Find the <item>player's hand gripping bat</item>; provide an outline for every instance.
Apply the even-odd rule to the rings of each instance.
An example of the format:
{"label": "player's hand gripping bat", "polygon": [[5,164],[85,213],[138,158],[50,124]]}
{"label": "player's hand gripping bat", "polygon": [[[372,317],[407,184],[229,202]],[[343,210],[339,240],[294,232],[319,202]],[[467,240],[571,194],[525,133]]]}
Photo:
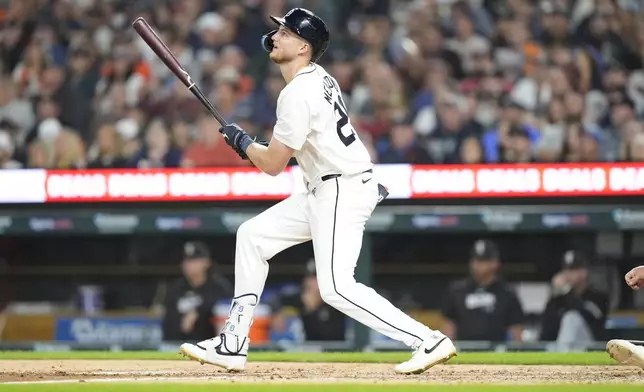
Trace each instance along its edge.
{"label": "player's hand gripping bat", "polygon": [[223,126],[228,125],[228,123],[220,112],[208,99],[200,90],[191,77],[181,64],[176,57],[162,40],[159,36],[145,20],[144,18],[140,17],[133,22],[132,26],[137,33],[164,63],[178,78],[199,100],[213,117]]}

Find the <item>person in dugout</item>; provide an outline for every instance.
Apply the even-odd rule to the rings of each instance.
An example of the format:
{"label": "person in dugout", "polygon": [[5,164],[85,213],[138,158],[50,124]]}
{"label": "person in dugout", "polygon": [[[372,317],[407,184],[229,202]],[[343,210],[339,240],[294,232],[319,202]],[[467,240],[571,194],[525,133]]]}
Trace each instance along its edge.
{"label": "person in dugout", "polygon": [[496,244],[488,240],[477,240],[471,250],[469,266],[470,270],[470,276],[451,284],[446,295],[445,305],[442,310],[444,321],[442,331],[452,339],[463,341],[488,341],[495,342],[518,341],[522,340],[524,313],[517,296],[513,289],[499,277],[500,261],[500,255]]}
{"label": "person in dugout", "polygon": [[315,269],[315,264],[312,260],[307,263],[307,270],[299,290],[283,292],[272,300],[272,306],[275,310],[273,318],[273,332],[275,337],[285,332],[285,320],[290,313],[296,313],[300,319],[305,341],[344,341],[347,322],[346,316],[323,301],[321,296]]}
{"label": "person in dugout", "polygon": [[207,244],[197,241],[186,242],[183,249],[182,276],[169,285],[164,303],[165,314],[162,321],[163,341],[201,341],[218,332],[219,326],[213,325],[212,321],[215,315],[214,307],[218,301],[232,297],[232,286],[222,277],[212,271],[213,264]]}
{"label": "person in dugout", "polygon": [[605,325],[608,307],[608,295],[589,287],[588,274],[589,261],[586,255],[579,251],[569,250],[563,254],[562,270],[552,278],[552,293],[542,317],[540,340],[547,342],[556,342],[555,351],[585,351],[588,345],[595,341],[603,340],[605,333]]}

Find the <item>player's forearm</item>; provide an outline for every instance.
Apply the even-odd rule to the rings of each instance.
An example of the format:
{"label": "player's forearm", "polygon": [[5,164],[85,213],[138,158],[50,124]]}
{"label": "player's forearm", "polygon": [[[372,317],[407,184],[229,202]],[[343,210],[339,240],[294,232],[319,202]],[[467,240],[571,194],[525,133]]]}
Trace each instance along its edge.
{"label": "player's forearm", "polygon": [[272,176],[276,176],[282,172],[286,166],[279,158],[272,155],[270,149],[267,147],[257,143],[250,144],[245,152],[253,164],[262,171]]}
{"label": "player's forearm", "polygon": [[572,310],[578,311],[587,321],[592,322],[592,320],[598,320],[603,317],[603,313],[599,307],[595,305],[592,312],[584,300],[578,296],[573,293],[568,293],[564,298],[564,304],[567,311]]}

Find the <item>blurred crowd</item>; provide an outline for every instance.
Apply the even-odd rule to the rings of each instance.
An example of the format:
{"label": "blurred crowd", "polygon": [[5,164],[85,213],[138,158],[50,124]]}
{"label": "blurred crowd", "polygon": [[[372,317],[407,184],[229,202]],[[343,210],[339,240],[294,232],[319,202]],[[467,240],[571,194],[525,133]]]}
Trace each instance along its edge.
{"label": "blurred crowd", "polygon": [[247,165],[221,141],[218,124],[134,32],[130,24],[140,15],[151,23],[201,88],[228,120],[237,122],[251,134],[268,139],[275,120],[276,100],[285,82],[260,45],[261,35],[275,28],[267,15],[282,15],[293,6],[302,6],[319,14],[330,26],[333,41],[320,63],[339,81],[351,113],[353,124],[377,163],[455,163],[644,161],[644,7],[639,0],[39,0],[0,0],[2,28],[0,32],[0,165],[4,168],[34,167],[55,168],[190,167]]}

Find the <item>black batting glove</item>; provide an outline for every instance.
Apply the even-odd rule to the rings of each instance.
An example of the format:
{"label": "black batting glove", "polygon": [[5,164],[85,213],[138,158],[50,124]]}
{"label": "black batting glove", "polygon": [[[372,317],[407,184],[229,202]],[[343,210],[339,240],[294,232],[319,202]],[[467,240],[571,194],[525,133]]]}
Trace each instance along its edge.
{"label": "black batting glove", "polygon": [[222,126],[219,131],[223,136],[227,144],[234,150],[239,153],[240,151],[245,153],[247,146],[253,143],[253,139],[236,123],[233,123],[228,125]]}

